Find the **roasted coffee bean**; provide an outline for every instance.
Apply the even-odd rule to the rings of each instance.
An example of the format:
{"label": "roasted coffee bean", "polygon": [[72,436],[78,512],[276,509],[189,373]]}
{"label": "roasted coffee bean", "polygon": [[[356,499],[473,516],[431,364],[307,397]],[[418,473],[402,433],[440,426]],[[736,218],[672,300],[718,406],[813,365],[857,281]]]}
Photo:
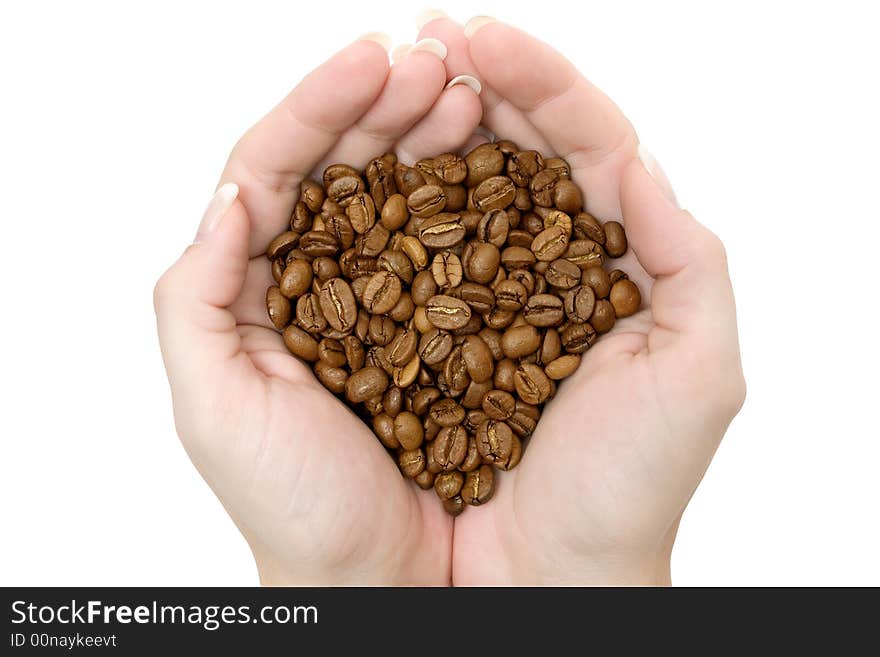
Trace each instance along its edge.
{"label": "roasted coffee bean", "polygon": [[266,250],[266,255],[270,260],[285,256],[291,250],[297,246],[301,239],[300,233],[293,231],[287,231],[282,233],[272,240]]}
{"label": "roasted coffee bean", "polygon": [[330,257],[322,256],[314,259],[312,266],[313,277],[321,281],[326,281],[332,278],[341,276],[341,269],[337,261]]}
{"label": "roasted coffee bean", "polygon": [[505,420],[509,418],[514,414],[516,401],[512,394],[504,390],[496,389],[487,393],[482,400],[482,408],[488,417],[495,420]]}
{"label": "roasted coffee bean", "polygon": [[627,279],[622,279],[613,284],[609,298],[617,318],[624,318],[634,314],[639,309],[641,302],[641,297],[638,287],[631,281]]}
{"label": "roasted coffee bean", "polygon": [[374,258],[380,254],[386,247],[390,238],[390,234],[388,230],[380,224],[375,224],[364,234],[357,237],[355,241],[355,247],[358,254],[364,256]]}
{"label": "roasted coffee bean", "polygon": [[501,253],[495,245],[488,242],[471,242],[464,250],[462,262],[465,276],[471,281],[478,283],[485,284],[493,280],[497,273],[501,259]]}
{"label": "roasted coffee bean", "polygon": [[510,326],[516,316],[513,311],[508,311],[497,308],[493,308],[491,311],[483,316],[483,320],[486,326],[493,329],[500,330]]}
{"label": "roasted coffee bean", "polygon": [[375,225],[375,205],[371,196],[363,193],[359,193],[352,196],[349,200],[345,209],[345,213],[349,220],[355,232],[361,234],[367,233]]}
{"label": "roasted coffee bean", "polygon": [[278,286],[273,286],[267,289],[266,300],[267,309],[269,317],[276,329],[282,330],[290,323],[292,310],[290,301],[282,292]]}
{"label": "roasted coffee bean", "polygon": [[320,305],[324,316],[329,324],[335,329],[346,332],[352,329],[357,319],[357,304],[350,285],[342,278],[329,279],[320,292]]}
{"label": "roasted coffee bean", "polygon": [[476,147],[464,157],[467,168],[466,186],[473,188],[488,179],[501,173],[505,166],[505,158],[498,145],[494,143],[485,143]]}
{"label": "roasted coffee bean", "polygon": [[522,314],[527,323],[539,327],[558,326],[563,320],[564,316],[563,301],[557,296],[550,294],[537,294],[529,297],[523,309]]}
{"label": "roasted coffee bean", "polygon": [[432,164],[433,174],[447,184],[457,184],[463,182],[467,176],[468,170],[465,161],[457,155],[446,153],[433,158]]}
{"label": "roasted coffee bean", "polygon": [[558,357],[562,351],[561,338],[558,331],[553,328],[548,328],[544,333],[540,347],[536,353],[536,363],[545,365]]}
{"label": "roasted coffee bean", "polygon": [[391,272],[401,279],[402,283],[409,285],[413,282],[414,276],[414,270],[411,262],[404,252],[397,250],[386,250],[379,255],[377,262],[378,269]]}
{"label": "roasted coffee bean", "polygon": [[604,245],[607,255],[614,258],[620,257],[624,255],[628,246],[626,235],[623,227],[619,222],[613,221],[609,221],[604,224],[605,240]]}
{"label": "roasted coffee bean", "polygon": [[467,335],[462,345],[462,358],[464,362],[471,380],[479,383],[487,381],[492,377],[494,366],[494,361],[491,350],[481,337],[477,335]]}
{"label": "roasted coffee bean", "polygon": [[536,257],[534,253],[528,248],[521,246],[507,246],[501,253],[501,264],[509,271],[517,269],[527,269],[535,263]]}
{"label": "roasted coffee bean", "polygon": [[412,411],[420,416],[424,416],[429,410],[432,404],[440,399],[442,395],[438,389],[434,387],[426,387],[416,392],[412,398]]}
{"label": "roasted coffee bean", "polygon": [[439,329],[450,330],[463,327],[471,317],[472,311],[466,302],[447,295],[436,295],[429,299],[425,306],[425,311],[428,319],[432,325]]}
{"label": "roasted coffee bean", "polygon": [[393,273],[389,271],[380,271],[373,275],[369,280],[363,292],[362,305],[369,312],[373,314],[384,314],[391,310],[397,303],[401,295],[402,288],[400,279]]}
{"label": "roasted coffee bean", "polygon": [[368,338],[370,343],[379,346],[386,346],[393,340],[396,334],[396,326],[394,321],[388,316],[374,315],[370,317],[368,329]]}
{"label": "roasted coffee bean", "polygon": [[494,492],[494,472],[491,465],[484,464],[477,469],[468,472],[461,490],[461,498],[465,504],[476,506],[484,504],[490,500]]}
{"label": "roasted coffee bean", "polygon": [[307,262],[303,260],[293,260],[285,269],[279,284],[281,292],[285,297],[290,298],[298,297],[308,291],[312,285],[313,273],[312,266]]}
{"label": "roasted coffee bean", "polygon": [[511,359],[518,359],[533,353],[540,347],[541,339],[540,334],[534,325],[527,324],[508,328],[501,336],[501,348],[505,357]]}
{"label": "roasted coffee bean", "polygon": [[419,224],[419,231],[418,236],[421,243],[426,247],[433,249],[448,249],[460,244],[464,238],[466,232],[461,223],[459,215],[445,212],[441,212],[427,218]]}
{"label": "roasted coffee bean", "polygon": [[428,270],[424,270],[417,273],[413,279],[411,289],[412,299],[415,304],[423,307],[431,297],[437,294],[438,288],[432,271]]}
{"label": "roasted coffee bean", "polygon": [[401,194],[407,197],[414,191],[425,184],[425,180],[421,173],[417,170],[397,162],[394,166],[394,179],[396,187]]}
{"label": "roasted coffee bean", "polygon": [[429,414],[431,418],[438,424],[443,427],[452,426],[459,424],[464,420],[465,414],[464,408],[453,399],[446,398],[436,402],[430,407]]}
{"label": "roasted coffee bean", "polygon": [[366,366],[351,374],[345,386],[345,390],[346,396],[349,401],[354,403],[366,401],[366,400],[383,394],[388,385],[388,376],[381,368],[373,366]]}
{"label": "roasted coffee bean", "polygon": [[443,500],[443,508],[451,517],[456,517],[464,511],[465,504],[461,495],[457,495],[449,499]]}
{"label": "roasted coffee bean", "polygon": [[431,271],[437,286],[441,288],[453,288],[460,285],[462,281],[462,265],[458,256],[453,253],[445,251],[435,255],[432,264]]}
{"label": "roasted coffee bean", "polygon": [[393,420],[393,434],[396,439],[404,449],[413,450],[419,447],[422,443],[424,439],[424,432],[422,424],[418,417],[413,412],[403,411],[398,414]]}
{"label": "roasted coffee bean", "polygon": [[545,370],[545,374],[551,379],[556,380],[560,380],[572,375],[576,370],[580,363],[580,356],[576,354],[567,354],[559,357],[547,364]]}
{"label": "roasted coffee bean", "polygon": [[508,213],[502,209],[496,209],[485,213],[476,228],[476,238],[481,241],[490,243],[500,249],[505,245],[511,225]]}
{"label": "roasted coffee bean", "polygon": [[459,402],[465,409],[470,410],[476,409],[481,407],[483,397],[494,388],[491,378],[489,380],[481,382],[471,381],[464,393],[460,398]]}
{"label": "roasted coffee bean", "polygon": [[523,188],[528,187],[531,181],[532,177],[544,168],[544,159],[542,155],[536,151],[532,150],[516,152],[511,155],[507,163],[507,174],[517,186]]}
{"label": "roasted coffee bean", "polygon": [[[423,490],[429,490],[433,487],[435,474],[425,469],[414,478],[415,483]],[[457,498],[452,498],[444,503],[444,508],[446,508],[446,502],[451,502]],[[447,512],[453,513],[448,508]]]}
{"label": "roasted coffee bean", "polygon": [[437,435],[433,444],[433,458],[442,469],[447,471],[457,468],[464,461],[468,448],[468,437],[467,432],[460,424],[450,427],[443,427]]}
{"label": "roasted coffee bean", "polygon": [[506,463],[510,457],[515,437],[511,429],[505,422],[488,418],[481,423],[477,430],[476,436],[477,448],[480,455],[485,463]]}
{"label": "roasted coffee bean", "polygon": [[546,280],[549,285],[564,290],[572,289],[580,283],[581,275],[581,270],[572,262],[563,258],[559,258],[549,263],[547,270],[544,274]]}
{"label": "roasted coffee bean", "polygon": [[543,214],[543,228],[546,229],[558,226],[564,230],[566,237],[570,239],[572,232],[572,221],[569,215],[564,212],[556,210],[548,210],[544,208],[540,208],[538,214]]}
{"label": "roasted coffee bean", "polygon": [[401,241],[401,248],[411,261],[415,269],[419,271],[425,269],[429,261],[427,252],[421,242],[415,236],[406,236]]}
{"label": "roasted coffee bean", "polygon": [[590,323],[597,332],[601,334],[606,333],[613,328],[616,318],[613,305],[607,300],[601,299],[596,301],[592,314],[589,320]]}
{"label": "roasted coffee bean", "polygon": [[324,387],[335,394],[339,394],[346,390],[349,377],[349,373],[344,369],[330,366],[320,360],[314,364],[314,371],[317,377]]}
{"label": "roasted coffee bean", "polygon": [[494,294],[497,307],[503,310],[517,311],[521,309],[525,303],[528,297],[528,293],[524,285],[518,281],[513,279],[507,279],[502,281],[495,287]]}
{"label": "roasted coffee bean", "polygon": [[403,408],[403,389],[396,386],[391,386],[384,392],[382,399],[382,405],[386,414],[393,418],[399,414]]}
{"label": "roasted coffee bean", "polygon": [[308,231],[313,224],[314,216],[304,202],[300,201],[295,204],[294,210],[289,221],[289,226],[292,231],[300,234]]}
{"label": "roasted coffee bean", "polygon": [[418,343],[418,336],[415,330],[404,330],[395,337],[387,346],[386,353],[393,366],[401,366],[409,362],[416,354]]}
{"label": "roasted coffee bean", "polygon": [[593,312],[595,305],[595,294],[591,287],[579,285],[569,291],[564,301],[564,307],[565,313],[570,322],[581,323],[588,321]]}
{"label": "roasted coffee bean", "polygon": [[487,212],[493,210],[507,208],[513,201],[516,193],[516,189],[512,180],[505,176],[493,176],[483,181],[474,189],[473,196],[474,207],[481,212]]}
{"label": "roasted coffee bean", "polygon": [[331,256],[335,254],[339,249],[339,244],[335,236],[328,232],[321,230],[313,230],[306,233],[300,238],[299,247],[308,257]]}
{"label": "roasted coffee bean", "polygon": [[577,235],[577,239],[586,239],[591,240],[601,245],[605,243],[605,233],[599,221],[587,212],[580,212],[573,217],[573,230]]}
{"label": "roasted coffee bean", "polygon": [[568,237],[564,227],[557,224],[541,231],[534,239],[531,244],[531,250],[537,260],[548,262],[561,257],[566,251],[569,245]]}
{"label": "roasted coffee bean", "polygon": [[393,231],[402,228],[409,218],[406,197],[401,194],[394,194],[386,200],[385,204],[381,209],[381,224],[387,229]]}
{"label": "roasted coffee bean", "polygon": [[536,365],[527,363],[523,363],[518,367],[514,377],[514,383],[519,397],[527,403],[534,404],[540,404],[547,400],[552,391],[551,381],[540,367]]}
{"label": "roasted coffee bean", "polygon": [[453,347],[453,338],[447,331],[434,328],[423,335],[419,343],[418,350],[418,354],[423,362],[429,366],[438,365],[447,358]]}
{"label": "roasted coffee bean", "polygon": [[494,293],[489,287],[473,282],[467,281],[462,283],[458,291],[459,298],[469,305],[476,313],[481,315],[487,313],[492,309],[496,302]]}
{"label": "roasted coffee bean", "polygon": [[581,278],[582,285],[586,285],[592,288],[597,299],[604,299],[609,295],[611,287],[611,282],[608,273],[601,267],[592,267],[587,269],[583,270]]}
{"label": "roasted coffee bean", "polygon": [[450,396],[455,397],[464,392],[471,381],[465,362],[462,355],[462,347],[459,345],[453,348],[445,362],[443,371],[444,379],[450,391]]}
{"label": "roasted coffee bean", "polygon": [[538,206],[549,207],[553,206],[553,192],[556,185],[561,178],[560,174],[556,170],[545,168],[534,175],[531,180],[529,186],[533,203]]}
{"label": "roasted coffee bean", "polygon": [[347,361],[342,344],[337,340],[329,338],[323,338],[318,345],[318,358],[331,367],[341,367],[345,365]]}
{"label": "roasted coffee bean", "polygon": [[457,496],[462,487],[464,480],[464,474],[456,470],[437,474],[434,481],[434,490],[441,500],[448,500],[453,497]]}
{"label": "roasted coffee bean", "polygon": [[273,278],[276,284],[279,284],[282,278],[285,267],[286,269],[286,264],[284,258],[278,258],[272,261],[272,269],[271,269]]}
{"label": "roasted coffee bean", "polygon": [[355,232],[348,217],[344,214],[334,214],[325,220],[325,231],[331,234],[342,249],[350,249],[354,243],[355,237]]}
{"label": "roasted coffee bean", "polygon": [[[365,185],[359,176],[353,170],[333,180],[326,186],[328,198],[344,207],[348,206],[356,196],[362,195],[365,190]],[[325,177],[327,174],[327,170],[325,170]],[[328,171],[332,168],[328,166]]]}
{"label": "roasted coffee bean", "polygon": [[381,413],[374,416],[372,420],[373,431],[385,447],[389,449],[396,449],[400,448],[400,444],[394,434],[394,421],[392,417],[385,413]]}
{"label": "roasted coffee bean", "polygon": [[574,354],[581,354],[592,346],[598,337],[598,335],[594,328],[587,322],[582,324],[571,324],[564,329],[561,333],[562,343],[566,352]]}
{"label": "roasted coffee bean", "polygon": [[605,256],[604,251],[599,244],[591,240],[576,240],[569,243],[568,247],[562,257],[576,264],[580,269],[584,270],[594,267],[600,267],[603,265]]}
{"label": "roasted coffee bean", "polygon": [[583,199],[580,190],[571,180],[564,179],[557,182],[553,189],[552,195],[553,203],[559,210],[569,214],[573,214],[581,210],[583,203]]}
{"label": "roasted coffee bean", "polygon": [[398,456],[398,464],[401,471],[404,475],[410,478],[415,478],[425,469],[426,461],[424,452],[420,449],[414,449],[401,451]]}
{"label": "roasted coffee bean", "polygon": [[422,185],[410,194],[407,198],[407,208],[414,217],[424,218],[433,216],[442,211],[446,205],[446,197],[441,187],[437,185]]}
{"label": "roasted coffee bean", "polygon": [[307,293],[299,297],[296,306],[296,321],[299,326],[306,331],[312,333],[319,333],[325,330],[328,325],[321,308],[318,295],[311,293]]}
{"label": "roasted coffee bean", "polygon": [[294,325],[289,325],[284,329],[283,336],[284,343],[290,352],[306,361],[311,362],[318,360],[319,354],[318,347],[318,343],[309,333]]}

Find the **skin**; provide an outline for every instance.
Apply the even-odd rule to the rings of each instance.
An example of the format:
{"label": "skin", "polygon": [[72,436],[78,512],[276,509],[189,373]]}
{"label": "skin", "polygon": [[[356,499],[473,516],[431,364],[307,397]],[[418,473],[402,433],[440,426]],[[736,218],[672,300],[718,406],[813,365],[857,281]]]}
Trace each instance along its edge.
{"label": "skin", "polygon": [[[639,159],[636,133],[614,104],[552,49],[516,29],[497,22],[484,25],[468,40],[461,26],[443,17],[425,25],[418,38],[438,37],[449,49],[445,62],[427,52],[412,53],[389,68],[384,51],[375,42],[357,41],[316,70],[236,144],[221,180],[239,184],[239,198],[161,278],[154,292],[160,339],[171,386],[178,432],[191,458],[249,542],[265,584],[668,584],[669,557],[680,517],[745,394],[737,341],[735,308],[722,244],[678,205],[662,170]],[[265,316],[264,293],[272,281],[264,246],[286,225],[303,176],[337,160],[362,167],[370,157],[393,147],[404,161],[474,146],[486,138],[473,135],[478,123],[521,146],[566,157],[594,215],[624,222],[631,249],[616,265],[627,271],[642,291],[643,310],[621,321],[588,352],[548,406],[518,468],[496,477],[497,491],[490,505],[469,509],[452,523],[433,494],[406,482],[368,428],[316,382],[309,369],[290,355]],[[444,82],[460,74],[475,75],[483,84],[479,97],[463,84],[444,91]]]}

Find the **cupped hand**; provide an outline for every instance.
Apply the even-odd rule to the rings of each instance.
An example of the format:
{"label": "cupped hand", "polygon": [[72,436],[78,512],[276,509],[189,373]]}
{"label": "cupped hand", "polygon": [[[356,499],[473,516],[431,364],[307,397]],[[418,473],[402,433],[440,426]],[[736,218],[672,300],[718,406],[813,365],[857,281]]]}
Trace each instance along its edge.
{"label": "cupped hand", "polygon": [[450,583],[452,524],[431,492],[421,491],[400,476],[398,469],[366,425],[320,385],[306,366],[290,355],[265,313],[265,290],[273,283],[265,246],[287,225],[303,179],[333,161],[363,167],[374,156],[393,149],[404,162],[460,147],[472,134],[480,119],[480,102],[468,85],[446,86],[442,44],[426,42],[390,67],[387,53],[376,37],[357,40],[314,71],[236,144],[195,241],[161,278],[154,291],[160,340],[173,395],[176,427],[186,449],[251,546],[264,584],[446,584]]}
{"label": "cupped hand", "polygon": [[573,180],[585,191],[587,210],[601,219],[623,221],[631,250],[615,265],[628,272],[642,292],[642,311],[620,321],[585,354],[577,373],[560,384],[557,396],[548,404],[518,468],[496,477],[497,493],[488,505],[467,511],[455,521],[453,579],[456,584],[546,583],[567,584],[661,584],[669,580],[669,556],[680,516],[703,475],[727,426],[744,401],[745,386],[740,362],[734,302],[723,247],[719,239],[679,207],[663,173],[641,149],[633,128],[613,103],[548,46],[507,25],[482,18],[473,19],[465,29],[443,16],[424,24],[419,38],[438,37],[448,46],[447,75],[474,74],[482,83],[483,124],[496,134],[525,148],[560,155],[571,164]]}

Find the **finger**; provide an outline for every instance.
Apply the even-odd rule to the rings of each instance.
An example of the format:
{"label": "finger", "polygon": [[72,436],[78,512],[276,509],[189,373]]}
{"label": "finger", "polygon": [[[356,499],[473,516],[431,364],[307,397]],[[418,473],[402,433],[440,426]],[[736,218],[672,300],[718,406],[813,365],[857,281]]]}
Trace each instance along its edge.
{"label": "finger", "polygon": [[513,140],[524,149],[536,149],[544,153],[550,152],[549,146],[538,130],[525,118],[520,110],[514,107],[485,80],[481,77],[469,54],[469,42],[462,25],[450,19],[444,14],[435,10],[423,14],[419,19],[420,29],[419,37],[433,37],[441,39],[447,44],[448,54],[445,61],[448,80],[463,75],[475,76],[480,82],[482,87],[480,96],[483,107],[483,122],[502,138]]}
{"label": "finger", "polygon": [[[590,212],[607,219],[620,217],[618,184],[624,168],[637,154],[637,137],[631,125],[616,105],[577,71],[571,63],[549,46],[513,27],[483,17],[470,21],[465,30],[470,37],[469,53],[480,78],[518,110],[541,133],[555,153],[569,161],[586,193],[587,206]],[[491,123],[486,123],[493,131],[498,132]]]}
{"label": "finger", "polygon": [[227,375],[230,368],[253,369],[243,353],[235,319],[226,307],[240,294],[248,265],[247,248],[249,221],[243,205],[236,198],[238,190],[235,184],[222,185],[212,200],[202,222],[197,240],[161,278],[155,289],[154,299],[161,349],[174,395],[197,401],[205,387],[220,376],[220,369]]}
{"label": "finger", "polygon": [[299,184],[336,142],[343,132],[362,117],[382,91],[389,69],[387,49],[380,44],[382,36],[368,35],[345,48],[304,78],[298,86],[282,102],[245,134],[235,146],[220,181],[236,181],[240,188],[240,199],[247,210],[252,226],[248,252],[253,256],[261,253],[289,219],[298,191]]}
{"label": "finger", "polygon": [[270,261],[262,255],[250,259],[247,266],[247,271],[241,292],[229,307],[238,325],[250,325],[259,326],[274,330],[274,326],[271,321],[266,310],[265,296],[267,288],[277,284],[272,275]]}
{"label": "finger", "polygon": [[474,132],[480,122],[481,108],[478,96],[468,84],[457,84],[443,91],[429,112],[418,124],[397,143],[395,149],[400,160],[410,165],[419,159],[447,152],[456,152]]}
{"label": "finger", "polygon": [[629,245],[646,271],[656,279],[652,292],[652,311],[654,323],[662,330],[651,334],[651,349],[664,346],[681,335],[686,335],[691,346],[728,351],[737,344],[735,306],[724,247],[715,235],[678,206],[669,194],[648,170],[641,160],[636,159],[624,169],[620,186],[621,204],[626,222]]}
{"label": "finger", "polygon": [[392,68],[381,94],[369,110],[344,133],[319,166],[319,170],[330,163],[341,162],[363,169],[371,159],[385,152],[420,119],[429,112],[443,90],[445,83],[445,71],[443,63],[447,50],[444,44],[436,39],[425,39],[416,43]]}

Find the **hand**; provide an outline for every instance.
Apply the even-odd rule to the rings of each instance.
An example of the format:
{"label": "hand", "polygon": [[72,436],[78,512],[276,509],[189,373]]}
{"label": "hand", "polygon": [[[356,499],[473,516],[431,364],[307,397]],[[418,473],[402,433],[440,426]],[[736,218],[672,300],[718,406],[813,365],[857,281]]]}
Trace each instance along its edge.
{"label": "hand", "polygon": [[637,135],[615,105],[550,47],[507,25],[476,18],[467,25],[468,39],[460,26],[442,16],[426,24],[419,36],[443,39],[448,48],[447,77],[470,72],[482,81],[483,124],[498,135],[527,148],[563,156],[572,166],[572,176],[585,192],[588,211],[603,220],[622,219],[632,248],[617,264],[640,286],[644,309],[621,321],[584,356],[578,371],[560,385],[557,396],[548,405],[518,467],[496,478],[498,489],[490,505],[466,511],[455,523],[453,576],[454,584],[660,584],[669,582],[669,558],[679,519],[746,393],[738,349],[734,301],[722,242],[677,205],[663,173],[647,157],[640,161]]}
{"label": "hand", "polygon": [[363,167],[373,157],[394,148],[404,162],[458,148],[471,136],[481,117],[478,96],[466,85],[446,87],[441,45],[427,43],[436,53],[417,48],[389,69],[387,52],[373,39],[358,40],[313,72],[279,105],[246,134],[234,148],[221,179],[222,186],[208,208],[196,241],[160,279],[154,292],[160,340],[173,395],[176,427],[188,454],[251,545],[263,583],[332,584],[446,584],[450,583],[452,524],[431,492],[420,491],[403,477],[369,429],[316,381],[309,368],[290,355],[265,314],[265,291],[273,282],[264,248],[287,225],[303,178],[333,161]]}

